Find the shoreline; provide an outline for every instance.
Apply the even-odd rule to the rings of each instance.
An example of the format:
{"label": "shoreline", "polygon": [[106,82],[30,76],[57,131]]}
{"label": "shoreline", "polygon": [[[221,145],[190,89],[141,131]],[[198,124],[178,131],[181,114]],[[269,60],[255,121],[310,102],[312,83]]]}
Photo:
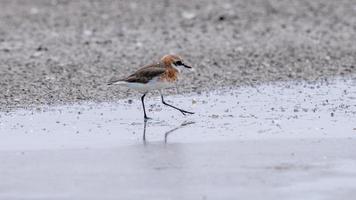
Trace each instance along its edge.
{"label": "shoreline", "polygon": [[[204,87],[206,88],[199,88],[199,90],[195,90],[183,91],[179,87],[179,93],[177,93],[175,88],[166,89],[168,96],[175,96],[186,95],[187,97],[197,95],[195,94],[207,93],[212,91],[215,92],[221,90],[227,92],[227,90],[237,90],[243,88],[254,88],[259,86],[268,85],[279,85],[292,86],[296,84],[319,83],[324,82],[331,82],[339,80],[345,81],[352,80],[356,78],[356,74],[351,74],[348,76],[320,77],[315,79],[304,79],[283,80],[275,81],[257,82],[250,84],[244,84],[236,86],[234,85],[226,85],[216,86],[213,88]],[[12,107],[0,108],[0,113],[12,113],[17,111],[26,110],[48,110],[52,108],[70,106],[76,106],[92,104],[95,105],[114,103],[118,101],[126,101],[135,100],[140,97],[140,93],[132,90],[129,94],[125,96],[107,100],[92,100],[92,99],[76,101],[60,102],[55,102],[44,104],[33,104],[17,105]],[[158,96],[157,90],[149,93],[147,97],[154,98]],[[124,91],[130,90],[122,86],[114,86],[119,90]]]}

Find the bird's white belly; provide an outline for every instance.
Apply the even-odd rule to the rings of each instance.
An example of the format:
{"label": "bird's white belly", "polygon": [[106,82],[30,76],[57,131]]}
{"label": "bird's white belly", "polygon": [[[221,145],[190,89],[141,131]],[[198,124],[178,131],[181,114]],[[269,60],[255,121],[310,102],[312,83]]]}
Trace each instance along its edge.
{"label": "bird's white belly", "polygon": [[154,79],[146,83],[127,83],[125,84],[128,88],[137,90],[141,91],[145,91],[156,90],[163,89],[171,87],[175,86],[174,85],[173,83],[160,81],[156,79]]}

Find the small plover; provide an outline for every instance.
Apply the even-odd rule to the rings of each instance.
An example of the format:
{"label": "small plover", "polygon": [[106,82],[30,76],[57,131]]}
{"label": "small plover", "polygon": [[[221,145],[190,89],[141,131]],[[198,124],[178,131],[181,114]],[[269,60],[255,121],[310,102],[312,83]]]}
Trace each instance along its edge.
{"label": "small plover", "polygon": [[141,68],[129,76],[125,78],[116,79],[112,79],[107,85],[123,85],[129,88],[134,89],[139,91],[143,94],[141,98],[144,115],[145,120],[149,119],[146,113],[144,99],[148,92],[154,90],[158,90],[161,96],[161,100],[164,105],[171,107],[179,111],[184,115],[189,114],[194,114],[193,112],[187,111],[169,104],[165,102],[163,97],[162,90],[163,89],[175,86],[176,82],[178,81],[179,77],[184,69],[192,69],[192,67],[185,64],[180,56],[174,55],[164,55],[158,63],[148,65]]}

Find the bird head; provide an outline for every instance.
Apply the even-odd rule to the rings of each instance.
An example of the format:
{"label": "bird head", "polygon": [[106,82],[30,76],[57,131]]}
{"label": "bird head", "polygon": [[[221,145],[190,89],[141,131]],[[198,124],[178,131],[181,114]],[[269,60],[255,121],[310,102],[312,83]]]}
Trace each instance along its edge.
{"label": "bird head", "polygon": [[183,59],[180,56],[176,55],[166,55],[161,58],[161,62],[163,62],[166,67],[172,67],[178,70],[178,71],[182,71],[183,70],[188,69],[192,70],[193,68],[190,66],[184,63]]}

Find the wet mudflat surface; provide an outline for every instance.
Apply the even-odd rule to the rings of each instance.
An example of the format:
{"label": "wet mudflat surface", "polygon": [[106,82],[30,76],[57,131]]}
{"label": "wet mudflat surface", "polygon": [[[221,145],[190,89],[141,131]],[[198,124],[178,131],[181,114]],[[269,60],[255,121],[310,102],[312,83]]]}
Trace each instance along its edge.
{"label": "wet mudflat surface", "polygon": [[170,108],[161,105],[157,96],[146,98],[150,117],[154,118],[144,124],[140,101],[121,100],[117,102],[96,104],[91,103],[52,107],[43,107],[31,110],[20,110],[8,113],[1,113],[0,136],[0,199],[116,199],[120,197],[124,199],[231,199],[242,198],[327,199],[344,198],[355,195],[356,170],[356,80],[352,78],[338,78],[332,81],[304,82],[281,82],[255,87],[244,87],[233,89],[225,88],[207,93],[183,95],[167,96],[166,100],[173,104],[195,112],[195,115],[185,116]]}
{"label": "wet mudflat surface", "polygon": [[[254,87],[244,87],[233,89],[224,88],[207,93],[167,96],[166,100],[172,104],[195,112],[195,114],[184,116],[179,112],[163,105],[158,96],[147,96],[148,117],[154,118],[146,123],[146,142],[164,140],[165,133],[170,131],[168,140],[175,142],[198,142],[210,140],[251,139],[290,138],[308,138],[312,137],[321,138],[333,137],[342,138],[354,136],[356,131],[354,121],[356,114],[356,81],[352,78],[344,79],[340,78],[332,81],[306,82],[282,82]],[[138,95],[136,100],[120,100],[114,103],[103,103],[99,104],[91,103],[52,107],[40,107],[30,110],[20,110],[1,114],[0,130],[2,134],[2,144],[0,149],[31,148],[39,148],[102,147],[113,147],[125,144],[135,144],[142,140],[145,126],[140,99]],[[25,142],[25,144],[15,145],[19,142]]]}

